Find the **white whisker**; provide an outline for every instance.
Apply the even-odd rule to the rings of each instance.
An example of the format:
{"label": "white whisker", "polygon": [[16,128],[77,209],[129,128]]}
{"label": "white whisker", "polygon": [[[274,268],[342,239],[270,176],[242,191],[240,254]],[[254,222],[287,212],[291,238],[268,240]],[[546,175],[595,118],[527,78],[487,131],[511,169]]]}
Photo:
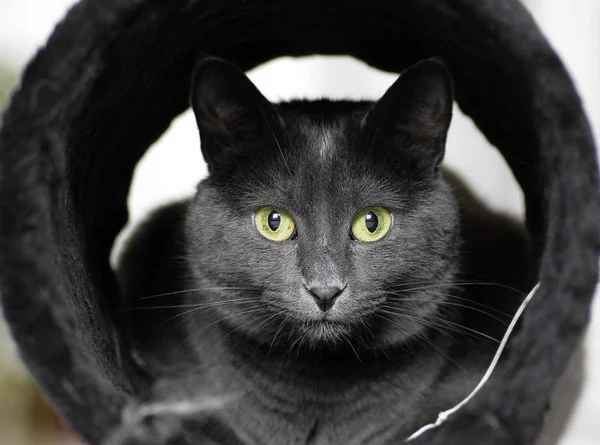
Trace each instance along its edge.
{"label": "white whisker", "polygon": [[144,300],[148,299],[161,297],[181,294],[188,293],[208,291],[233,290],[237,290],[252,291],[256,292],[260,289],[252,288],[230,287],[204,287],[202,288],[195,288],[182,290],[152,295],[139,298],[138,300]]}

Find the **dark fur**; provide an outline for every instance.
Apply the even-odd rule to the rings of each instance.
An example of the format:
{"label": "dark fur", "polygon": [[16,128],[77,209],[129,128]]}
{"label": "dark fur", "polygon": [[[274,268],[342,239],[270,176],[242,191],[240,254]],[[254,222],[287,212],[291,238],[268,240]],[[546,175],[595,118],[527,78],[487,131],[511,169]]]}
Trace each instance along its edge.
{"label": "dark fur", "polygon": [[[426,61],[407,71],[377,103],[315,101],[270,105],[237,68],[217,59],[206,59],[196,71],[192,100],[200,129],[203,152],[211,173],[199,186],[195,199],[158,210],[135,236],[125,254],[119,273],[130,302],[132,334],[141,366],[155,378],[175,379],[178,375],[224,395],[240,395],[217,416],[245,444],[276,445],[281,444],[374,445],[405,437],[468,394],[483,374],[503,330],[523,294],[530,287],[531,249],[525,229],[491,212],[469,194],[455,177],[439,170],[452,106],[452,82],[440,62]],[[355,214],[368,206],[385,206],[395,218],[390,233],[375,243],[363,243],[350,238],[350,225]],[[296,218],[297,238],[282,242],[267,241],[255,228],[252,214],[264,205],[280,206]],[[345,289],[327,314],[319,310],[306,288],[332,286]],[[224,444],[235,443],[220,432],[212,431]]]}
{"label": "dark fur", "polygon": [[452,66],[458,104],[505,157],[524,193],[528,226],[533,236],[536,259],[541,260],[540,290],[526,311],[521,331],[511,340],[504,372],[497,374],[475,399],[440,428],[413,442],[420,445],[476,444],[499,445],[532,443],[541,428],[541,413],[588,320],[590,303],[597,280],[599,243],[597,158],[593,138],[578,95],[563,65],[519,0],[425,0],[417,2],[346,0],[288,2],[223,0],[173,0],[162,2],[143,0],[82,0],[55,29],[51,39],[28,66],[4,116],[0,136],[0,295],[3,313],[18,344],[20,355],[60,415],[88,444],[99,445],[115,430],[123,433],[112,444],[163,445],[167,443],[209,444],[199,433],[183,434],[177,414],[132,423],[121,414],[147,401],[145,380],[134,370],[119,318],[120,295],[108,260],[113,241],[127,220],[127,196],[134,168],[146,149],[166,130],[173,119],[188,107],[189,82],[196,55],[203,50],[226,57],[247,70],[280,56],[316,54],[352,55],[380,69],[398,73],[413,62],[438,54]]}

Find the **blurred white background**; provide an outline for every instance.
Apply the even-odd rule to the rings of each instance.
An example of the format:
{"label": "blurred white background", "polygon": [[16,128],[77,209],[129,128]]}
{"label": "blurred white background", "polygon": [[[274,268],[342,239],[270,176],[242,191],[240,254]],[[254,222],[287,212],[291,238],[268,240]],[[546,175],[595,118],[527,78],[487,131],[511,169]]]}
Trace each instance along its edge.
{"label": "blurred white background", "polygon": [[[598,141],[600,134],[600,0],[530,0],[525,2],[568,68],[578,87]],[[303,59],[281,59],[252,70],[250,77],[270,100],[279,100],[297,97],[378,98],[395,79],[395,75],[374,70],[357,61],[343,57],[312,57]],[[187,112],[174,121],[170,130],[160,139],[139,164],[134,180],[129,202],[132,223],[136,222],[157,205],[193,193],[195,185],[206,172],[199,148],[199,140],[193,116]],[[484,199],[496,208],[521,216],[523,212],[522,196],[503,160],[467,118],[457,111],[450,133],[446,163],[458,170]],[[600,342],[600,308],[596,305],[593,321],[588,331],[577,365],[562,384],[569,396],[575,394],[574,389],[582,381],[582,389],[569,421],[560,436],[561,422],[554,420],[542,442],[546,445],[553,443],[579,445],[600,443]],[[18,73],[51,32],[56,22],[64,15],[73,0],[0,0],[0,69],[8,69]],[[13,367],[12,349],[0,339],[0,377],[3,369],[20,370]],[[566,408],[570,403],[556,400],[555,406]],[[4,442],[0,431],[0,445],[22,445]],[[0,405],[3,393],[0,386]]]}

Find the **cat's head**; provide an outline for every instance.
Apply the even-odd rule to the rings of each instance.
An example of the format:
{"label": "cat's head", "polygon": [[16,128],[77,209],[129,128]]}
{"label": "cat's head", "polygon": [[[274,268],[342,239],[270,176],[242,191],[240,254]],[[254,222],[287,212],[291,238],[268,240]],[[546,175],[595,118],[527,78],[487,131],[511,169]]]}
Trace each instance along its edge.
{"label": "cat's head", "polygon": [[443,298],[444,290],[430,284],[451,282],[456,270],[459,238],[456,203],[440,172],[453,101],[452,81],[442,62],[426,60],[406,70],[378,102],[299,101],[272,105],[240,70],[223,60],[209,57],[201,62],[194,74],[191,101],[200,132],[202,151],[209,168],[209,177],[201,183],[187,218],[188,258],[197,286],[207,288],[205,295],[212,300],[219,319],[229,327],[264,342],[288,345],[335,345],[354,341],[379,346],[397,344],[431,326],[431,318]]}

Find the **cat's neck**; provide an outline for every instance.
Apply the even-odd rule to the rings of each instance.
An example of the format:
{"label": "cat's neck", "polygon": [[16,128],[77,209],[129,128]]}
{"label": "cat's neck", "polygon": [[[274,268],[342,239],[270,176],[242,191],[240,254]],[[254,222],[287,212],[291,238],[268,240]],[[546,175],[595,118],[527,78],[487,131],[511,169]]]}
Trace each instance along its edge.
{"label": "cat's neck", "polygon": [[332,382],[356,382],[360,380],[371,380],[389,373],[408,372],[426,365],[434,368],[443,366],[447,359],[446,352],[455,344],[451,337],[434,332],[428,332],[419,337],[393,347],[383,348],[370,348],[358,342],[354,344],[350,342],[331,345],[311,346],[292,344],[273,344],[259,341],[225,325],[216,323],[211,334],[205,336],[198,350],[216,349],[221,352],[219,366],[232,366],[251,375],[263,374],[272,378],[288,382],[294,380],[305,383],[310,381],[313,386],[317,381],[325,387]]}

